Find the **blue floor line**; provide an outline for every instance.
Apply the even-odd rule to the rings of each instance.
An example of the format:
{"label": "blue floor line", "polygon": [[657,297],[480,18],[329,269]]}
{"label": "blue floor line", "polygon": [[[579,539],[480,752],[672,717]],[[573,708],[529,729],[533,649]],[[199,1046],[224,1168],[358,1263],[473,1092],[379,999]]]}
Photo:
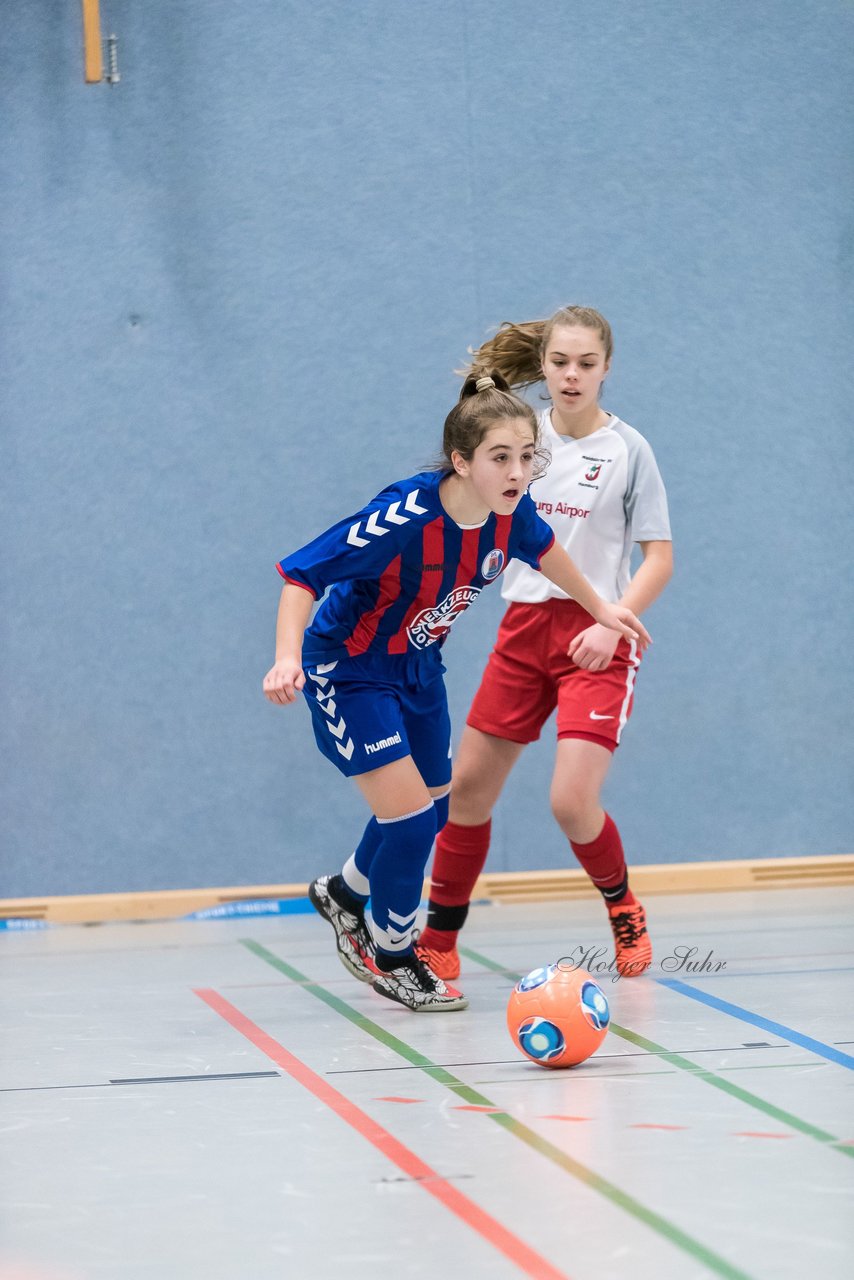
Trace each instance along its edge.
{"label": "blue floor line", "polygon": [[830,1061],[854,1071],[854,1058],[820,1041],[816,1040],[782,1024],[754,1013],[675,979],[654,979],[660,984],[727,1014],[767,1031],[804,1048]]}

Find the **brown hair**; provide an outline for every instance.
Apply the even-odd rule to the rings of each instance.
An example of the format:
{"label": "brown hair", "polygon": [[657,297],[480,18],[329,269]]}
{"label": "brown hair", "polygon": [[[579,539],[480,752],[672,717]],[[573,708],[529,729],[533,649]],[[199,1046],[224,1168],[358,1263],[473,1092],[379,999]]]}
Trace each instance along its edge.
{"label": "brown hair", "polygon": [[553,329],[561,325],[589,328],[597,333],[603,344],[606,362],[610,361],[613,350],[613,338],[610,326],[604,316],[592,308],[574,305],[561,308],[549,319],[515,324],[505,321],[495,334],[470,353],[472,363],[459,373],[470,376],[479,368],[492,367],[508,387],[521,388],[531,386],[543,380],[542,363]]}
{"label": "brown hair", "polygon": [[453,469],[451,457],[454,450],[469,462],[491,426],[502,420],[524,419],[532,429],[536,460],[534,478],[542,474],[549,457],[539,449],[539,425],[536,412],[527,402],[512,393],[506,379],[499,370],[475,365],[464,381],[458,402],[444,420],[442,468]]}

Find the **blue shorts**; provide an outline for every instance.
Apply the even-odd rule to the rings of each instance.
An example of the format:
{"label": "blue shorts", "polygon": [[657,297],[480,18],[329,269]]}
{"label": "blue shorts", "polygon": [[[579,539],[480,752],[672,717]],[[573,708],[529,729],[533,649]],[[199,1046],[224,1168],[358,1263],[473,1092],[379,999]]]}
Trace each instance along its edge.
{"label": "blue shorts", "polygon": [[420,653],[401,655],[366,654],[325,663],[306,664],[304,693],[311,712],[316,743],[323,754],[347,777],[357,776],[411,755],[427,787],[435,788],[451,783],[451,728],[441,662]]}

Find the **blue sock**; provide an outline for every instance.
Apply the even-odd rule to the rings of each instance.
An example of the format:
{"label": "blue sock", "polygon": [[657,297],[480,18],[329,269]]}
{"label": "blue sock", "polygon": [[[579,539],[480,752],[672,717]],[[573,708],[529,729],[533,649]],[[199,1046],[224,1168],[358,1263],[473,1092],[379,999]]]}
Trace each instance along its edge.
{"label": "blue sock", "polygon": [[421,898],[425,870],[436,832],[436,810],[432,801],[421,809],[397,819],[380,819],[378,824],[382,832],[382,842],[374,855],[370,873],[370,892],[372,908],[374,938],[379,952],[388,957],[402,957],[412,952],[412,935]]}
{"label": "blue sock", "polygon": [[366,903],[370,894],[369,877],[373,860],[382,842],[383,830],[373,816],[366,826],[359,844],[344,866],[341,873],[344,882],[351,895],[362,904]]}
{"label": "blue sock", "polygon": [[434,804],[437,818],[436,833],[438,835],[447,823],[449,815],[450,789],[443,795],[438,797],[434,797]]}
{"label": "blue sock", "polygon": [[[341,872],[342,879],[353,898],[363,904],[368,901],[370,894],[369,880],[372,863],[383,839],[383,828],[373,816],[366,826],[361,839],[355,851],[348,860]],[[436,835],[442,830],[448,820],[450,793],[450,788],[447,793],[434,799],[436,818]]]}

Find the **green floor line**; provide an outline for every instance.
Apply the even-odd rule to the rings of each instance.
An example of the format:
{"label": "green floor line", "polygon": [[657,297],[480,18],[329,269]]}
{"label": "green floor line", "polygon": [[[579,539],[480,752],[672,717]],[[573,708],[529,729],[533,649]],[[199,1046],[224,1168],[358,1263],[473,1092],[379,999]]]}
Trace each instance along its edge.
{"label": "green floor line", "polygon": [[[609,1029],[619,1037],[657,1056],[677,1068],[688,1072],[704,1082],[734,1097],[767,1116],[848,1156],[854,1156],[854,1148],[843,1145],[839,1138],[808,1122],[801,1119],[680,1055],[670,1051],[632,1030],[612,1022]],[[493,972],[518,979],[524,975],[516,974],[489,958],[468,948],[459,947],[460,954]]]}
{"label": "green floor line", "polygon": [[[727,1280],[752,1280],[749,1276],[697,1240],[579,1162],[501,1109],[484,1113],[487,1119],[498,1124],[514,1136],[661,1236],[667,1241]],[[240,939],[242,944],[261,960],[281,972],[363,1031],[452,1091],[456,1096],[475,1106],[493,1108],[496,1104],[359,1012],[337,996],[311,980],[253,939]]]}

